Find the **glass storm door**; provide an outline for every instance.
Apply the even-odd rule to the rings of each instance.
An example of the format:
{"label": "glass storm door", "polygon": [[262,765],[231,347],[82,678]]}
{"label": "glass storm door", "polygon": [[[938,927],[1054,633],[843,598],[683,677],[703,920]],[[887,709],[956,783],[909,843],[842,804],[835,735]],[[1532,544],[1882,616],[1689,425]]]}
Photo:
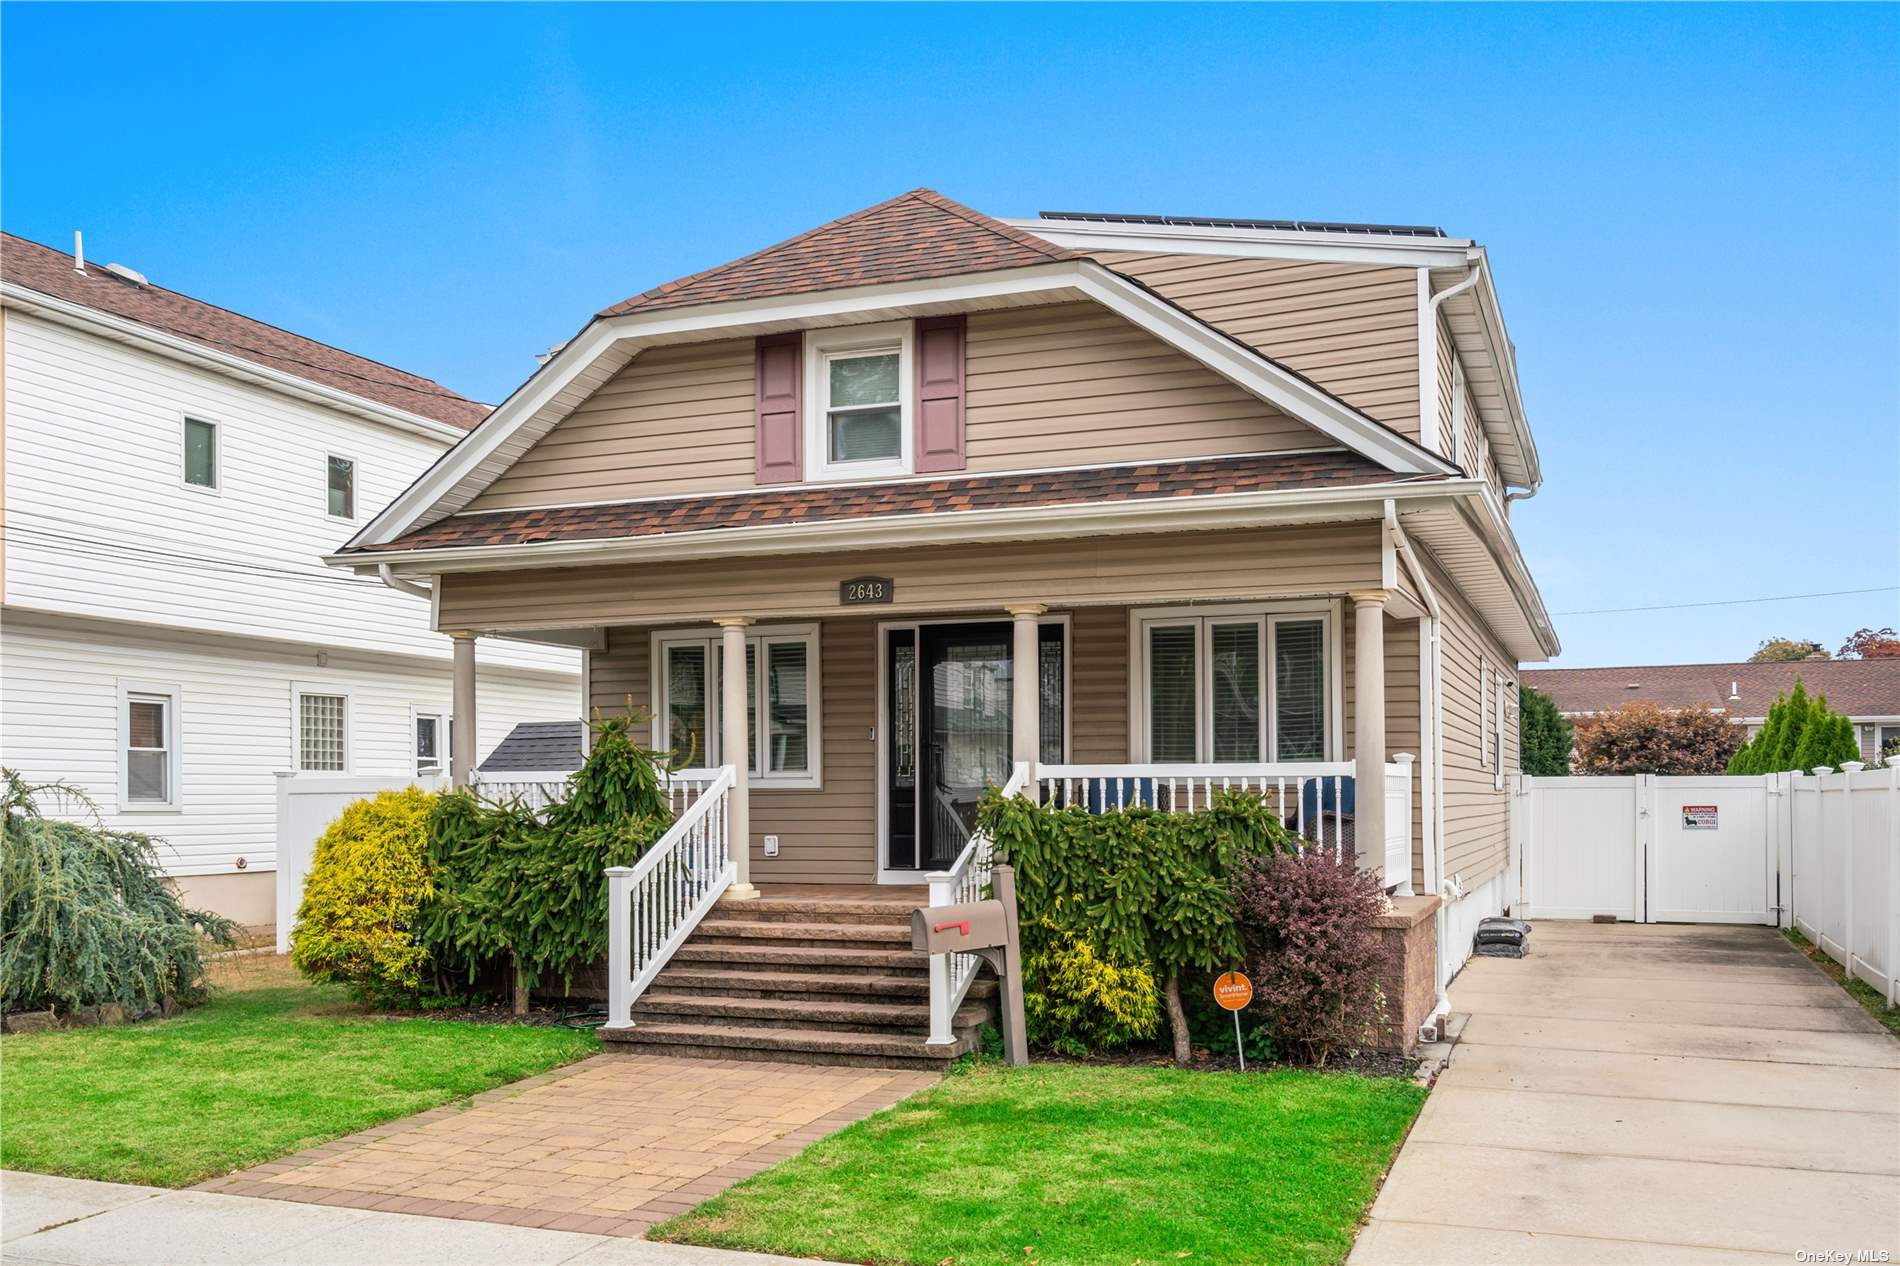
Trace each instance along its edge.
{"label": "glass storm door", "polygon": [[954,863],[973,828],[977,803],[988,786],[1007,783],[1011,770],[1012,635],[1009,623],[927,626],[921,632],[919,664],[919,781],[918,844],[923,868],[940,869]]}

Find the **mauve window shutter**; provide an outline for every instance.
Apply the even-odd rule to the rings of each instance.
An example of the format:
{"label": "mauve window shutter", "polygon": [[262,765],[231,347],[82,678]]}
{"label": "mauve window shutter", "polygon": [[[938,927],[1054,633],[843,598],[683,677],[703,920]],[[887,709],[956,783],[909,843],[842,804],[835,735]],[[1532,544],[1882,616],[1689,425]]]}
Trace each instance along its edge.
{"label": "mauve window shutter", "polygon": [[802,480],[802,411],[801,406],[802,334],[796,332],[758,337],[756,341],[756,430],[755,443],[757,483],[763,484],[794,482]]}
{"label": "mauve window shutter", "polygon": [[966,317],[958,315],[917,319],[915,328],[916,388],[915,470],[920,473],[965,469],[965,351]]}

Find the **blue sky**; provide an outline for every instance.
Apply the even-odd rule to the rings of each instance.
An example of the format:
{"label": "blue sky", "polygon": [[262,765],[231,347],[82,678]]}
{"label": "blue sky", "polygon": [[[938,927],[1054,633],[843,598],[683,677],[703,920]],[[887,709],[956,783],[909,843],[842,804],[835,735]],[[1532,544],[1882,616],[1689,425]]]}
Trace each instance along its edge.
{"label": "blue sky", "polygon": [[[92,257],[140,267],[156,281],[499,401],[595,308],[921,184],[998,215],[1088,209],[1431,223],[1489,246],[1548,482],[1514,519],[1551,611],[1560,613],[1894,586],[1900,578],[1900,15],[1894,6],[706,7],[63,6],[6,4],[0,70],[0,224],[65,249],[81,227]],[[1900,593],[1558,618],[1568,665],[1740,658],[1773,633],[1838,642],[1860,624],[1900,624]]]}

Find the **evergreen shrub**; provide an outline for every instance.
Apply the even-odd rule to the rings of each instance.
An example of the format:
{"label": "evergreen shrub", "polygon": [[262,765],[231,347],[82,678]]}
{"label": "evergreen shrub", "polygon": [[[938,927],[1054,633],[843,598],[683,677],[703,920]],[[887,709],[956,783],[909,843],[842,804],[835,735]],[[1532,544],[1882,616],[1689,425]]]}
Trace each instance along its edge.
{"label": "evergreen shrub", "polygon": [[312,979],[346,985],[355,996],[383,1006],[410,1000],[422,986],[429,955],[417,936],[417,912],[434,891],[427,857],[430,817],[439,797],[414,786],[354,802],[328,827],[316,845],[291,941],[291,963]]}
{"label": "evergreen shrub", "polygon": [[[5,817],[0,841],[0,1008],[8,1011],[76,1008],[116,1003],[135,1016],[168,1000],[185,1005],[202,1000],[205,990],[204,945],[235,945],[239,927],[219,914],[184,908],[165,878],[156,855],[157,840],[142,833],[108,828],[98,821],[96,807],[77,789],[58,783],[29,785],[12,770],[0,770],[0,807]],[[92,821],[77,822],[44,816],[42,801],[50,808],[83,810]]]}

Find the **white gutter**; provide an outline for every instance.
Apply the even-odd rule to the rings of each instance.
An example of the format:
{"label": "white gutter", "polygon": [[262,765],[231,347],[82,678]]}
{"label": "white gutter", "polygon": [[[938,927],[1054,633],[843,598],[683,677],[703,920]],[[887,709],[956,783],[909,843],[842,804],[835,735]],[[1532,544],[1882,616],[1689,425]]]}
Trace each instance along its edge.
{"label": "white gutter", "polygon": [[1395,501],[1386,500],[1383,514],[1388,534],[1418,586],[1429,614],[1421,620],[1421,760],[1420,779],[1425,891],[1438,895],[1441,903],[1434,915],[1434,1007],[1419,1025],[1421,1041],[1437,1041],[1439,1021],[1449,1012],[1447,958],[1445,941],[1448,897],[1443,888],[1443,728],[1440,722],[1441,675],[1440,608],[1430,579],[1397,518]]}
{"label": "white gutter", "polygon": [[0,300],[61,324],[93,327],[123,341],[142,343],[170,357],[195,363],[233,377],[263,382],[286,393],[350,412],[372,421],[452,445],[468,434],[462,428],[402,410],[237,356],[150,326],[23,287],[11,282],[0,282]]}
{"label": "white gutter", "polygon": [[1482,480],[1433,479],[1328,489],[1298,489],[969,511],[879,515],[823,522],[774,523],[613,538],[329,554],[323,560],[333,566],[365,569],[411,565],[424,574],[618,562],[648,562],[939,545],[1119,534],[1270,526],[1276,523],[1378,518],[1382,499],[1454,501],[1482,492]]}

